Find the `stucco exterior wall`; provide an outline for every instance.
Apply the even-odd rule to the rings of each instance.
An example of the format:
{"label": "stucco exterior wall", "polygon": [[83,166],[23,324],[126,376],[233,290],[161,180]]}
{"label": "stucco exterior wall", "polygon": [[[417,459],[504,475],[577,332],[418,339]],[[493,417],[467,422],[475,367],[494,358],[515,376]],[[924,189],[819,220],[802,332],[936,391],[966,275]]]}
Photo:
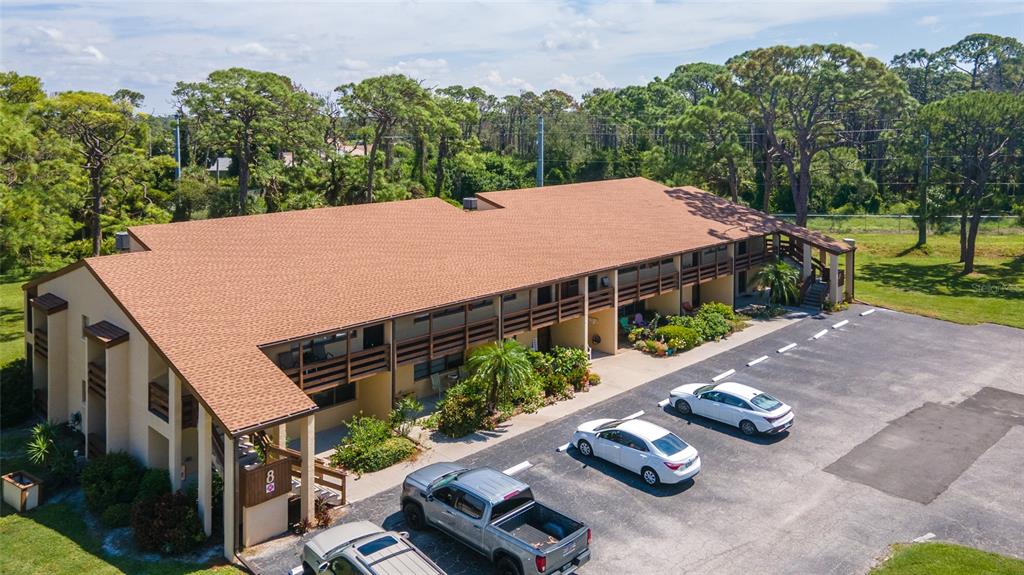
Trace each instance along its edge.
{"label": "stucco exterior wall", "polygon": [[[609,354],[615,354],[617,345],[616,343],[617,333],[617,320],[614,308],[609,308],[593,312],[589,316],[589,320],[588,331],[591,349]],[[599,337],[600,341],[595,341],[595,336]]]}
{"label": "stucco exterior wall", "polygon": [[289,497],[282,495],[251,507],[243,507],[242,511],[243,531],[243,546],[250,546],[267,540],[286,531],[288,527],[288,501]]}
{"label": "stucco exterior wall", "polygon": [[679,293],[676,289],[644,300],[647,309],[658,313],[663,316],[674,315],[679,315],[680,311],[680,302]]}
{"label": "stucco exterior wall", "polygon": [[720,302],[732,306],[734,302],[734,279],[732,275],[725,275],[700,285],[702,302]]}
{"label": "stucco exterior wall", "polygon": [[587,345],[587,323],[584,317],[579,317],[556,324],[551,327],[551,340],[552,346],[570,347],[582,349],[586,349]]}

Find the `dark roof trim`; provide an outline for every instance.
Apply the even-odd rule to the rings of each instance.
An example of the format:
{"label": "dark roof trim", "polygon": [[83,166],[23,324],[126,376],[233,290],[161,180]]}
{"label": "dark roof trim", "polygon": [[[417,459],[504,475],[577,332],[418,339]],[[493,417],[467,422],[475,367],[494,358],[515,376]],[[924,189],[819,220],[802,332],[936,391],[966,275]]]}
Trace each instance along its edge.
{"label": "dark roof trim", "polygon": [[31,299],[31,304],[48,315],[68,309],[68,302],[62,298],[51,293],[46,293]]}
{"label": "dark roof trim", "polygon": [[102,344],[106,347],[112,347],[129,339],[129,332],[121,328],[110,322],[104,320],[85,327],[83,330],[84,335]]}

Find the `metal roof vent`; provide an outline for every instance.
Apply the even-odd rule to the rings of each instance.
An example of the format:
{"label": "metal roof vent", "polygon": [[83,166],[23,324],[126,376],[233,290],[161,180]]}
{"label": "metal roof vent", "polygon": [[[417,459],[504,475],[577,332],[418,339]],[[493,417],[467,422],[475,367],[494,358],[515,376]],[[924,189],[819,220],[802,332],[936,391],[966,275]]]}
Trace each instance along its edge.
{"label": "metal roof vent", "polygon": [[130,251],[130,239],[128,233],[125,231],[120,231],[115,233],[115,243],[117,251],[123,252]]}
{"label": "metal roof vent", "polygon": [[469,210],[477,210],[478,205],[478,201],[476,197],[467,197],[463,198],[463,205],[464,209]]}

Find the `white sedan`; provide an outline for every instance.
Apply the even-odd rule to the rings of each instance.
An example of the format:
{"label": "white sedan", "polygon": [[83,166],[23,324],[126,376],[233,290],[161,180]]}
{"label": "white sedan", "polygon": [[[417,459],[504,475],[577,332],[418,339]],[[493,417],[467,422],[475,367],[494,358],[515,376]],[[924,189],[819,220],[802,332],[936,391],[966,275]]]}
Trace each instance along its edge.
{"label": "white sedan", "polygon": [[694,477],[700,472],[701,463],[697,450],[669,431],[657,425],[631,417],[623,419],[598,419],[581,424],[573,434],[572,443],[584,457],[598,457],[639,474],[646,484],[654,486],[660,483],[677,483]]}
{"label": "white sedan", "polygon": [[670,391],[669,402],[680,413],[686,415],[693,413],[738,427],[743,434],[750,436],[760,433],[774,434],[787,430],[792,426],[794,415],[792,410],[789,406],[773,397],[754,388],[736,382],[724,382],[716,384],[690,383],[678,387]]}

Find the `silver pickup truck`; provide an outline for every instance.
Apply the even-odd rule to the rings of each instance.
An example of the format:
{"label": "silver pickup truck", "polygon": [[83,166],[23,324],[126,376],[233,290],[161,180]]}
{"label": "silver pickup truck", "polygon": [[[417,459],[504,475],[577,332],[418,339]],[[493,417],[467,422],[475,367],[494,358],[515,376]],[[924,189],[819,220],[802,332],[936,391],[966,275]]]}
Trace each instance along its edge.
{"label": "silver pickup truck", "polygon": [[402,510],[409,528],[418,529],[433,526],[456,538],[492,561],[501,575],[569,575],[590,559],[591,530],[581,523],[535,501],[528,485],[499,471],[486,467],[471,469],[452,463],[436,463],[417,470],[406,477],[401,496]]}

